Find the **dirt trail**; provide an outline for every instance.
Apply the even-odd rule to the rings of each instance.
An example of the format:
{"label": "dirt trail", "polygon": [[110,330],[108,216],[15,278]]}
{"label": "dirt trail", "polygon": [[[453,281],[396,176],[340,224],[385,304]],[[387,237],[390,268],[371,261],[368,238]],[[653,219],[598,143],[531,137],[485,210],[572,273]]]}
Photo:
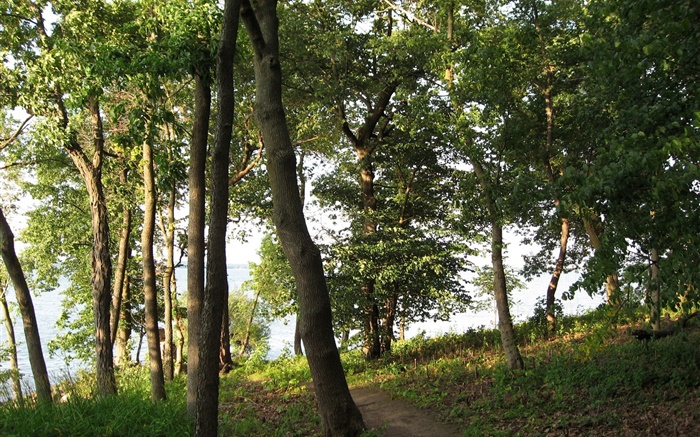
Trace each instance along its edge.
{"label": "dirt trail", "polygon": [[362,413],[365,423],[367,427],[379,431],[383,437],[456,437],[464,435],[450,425],[440,422],[428,411],[420,409],[403,400],[393,399],[385,393],[379,390],[362,387],[355,387],[350,390],[356,404]]}

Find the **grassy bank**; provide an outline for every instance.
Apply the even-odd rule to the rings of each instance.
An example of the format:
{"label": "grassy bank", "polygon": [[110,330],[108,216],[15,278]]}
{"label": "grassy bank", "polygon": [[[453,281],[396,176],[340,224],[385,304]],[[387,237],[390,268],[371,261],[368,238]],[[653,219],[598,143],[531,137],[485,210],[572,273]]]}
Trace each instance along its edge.
{"label": "grassy bank", "polygon": [[[543,340],[541,323],[532,321],[517,327],[527,369],[509,373],[501,355],[498,332],[494,330],[477,330],[430,339],[420,337],[396,343],[392,355],[372,364],[365,361],[357,351],[345,353],[343,359],[350,383],[378,388],[430,410],[442,420],[456,424],[467,436],[614,435],[700,435],[700,331],[697,320],[685,330],[669,337],[644,343],[634,339],[629,332],[642,325],[638,313],[613,314],[601,309],[582,316],[563,319],[556,339]],[[60,388],[70,395],[68,401],[54,405],[6,404],[0,407],[0,436],[69,435],[158,436],[191,435],[192,429],[185,417],[185,388],[183,378],[168,384],[168,401],[154,404],[149,400],[148,377],[146,369],[130,369],[119,374],[120,395],[116,397],[92,398],[88,389],[91,385],[88,375]],[[249,361],[222,377],[221,396],[221,434],[228,436],[318,436],[320,424],[313,396],[306,387],[311,376],[304,359],[285,356],[273,362]]]}

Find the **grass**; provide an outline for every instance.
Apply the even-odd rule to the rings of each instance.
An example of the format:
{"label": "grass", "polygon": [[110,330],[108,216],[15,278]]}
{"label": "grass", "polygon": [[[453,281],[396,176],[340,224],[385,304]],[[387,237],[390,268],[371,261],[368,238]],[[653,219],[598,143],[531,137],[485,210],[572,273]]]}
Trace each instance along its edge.
{"label": "grass", "polygon": [[[342,355],[350,384],[374,386],[431,411],[442,420],[456,424],[466,436],[613,435],[700,435],[700,331],[698,323],[675,335],[647,343],[636,342],[628,333],[641,324],[639,313],[615,314],[617,324],[611,324],[611,314],[602,309],[581,316],[562,319],[557,337],[546,340],[541,339],[542,326],[532,321],[518,326],[521,350],[526,363],[526,370],[511,372],[506,369],[497,331],[480,329],[431,339],[420,337],[395,344],[392,354],[374,362],[366,362],[357,350]],[[0,435],[7,436],[158,436],[191,435],[193,430],[186,414],[184,378],[179,378],[167,385],[169,400],[153,404],[149,398],[147,369],[125,369],[118,374],[119,396],[93,398],[91,376],[86,374],[57,388],[63,393],[70,393],[69,401],[52,405],[35,405],[29,402],[0,405]],[[313,395],[308,388],[310,373],[304,358],[284,356],[272,362],[249,361],[221,378],[220,436],[320,436],[321,426]],[[367,437],[382,435],[379,430],[366,433]]]}

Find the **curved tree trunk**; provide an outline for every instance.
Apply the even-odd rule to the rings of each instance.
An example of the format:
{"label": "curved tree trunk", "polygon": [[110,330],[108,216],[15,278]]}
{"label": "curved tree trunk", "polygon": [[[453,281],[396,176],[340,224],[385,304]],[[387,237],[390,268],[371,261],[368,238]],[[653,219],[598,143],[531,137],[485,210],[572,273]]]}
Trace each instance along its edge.
{"label": "curved tree trunk", "polygon": [[165,400],[166,396],[164,381],[163,367],[160,346],[160,339],[158,321],[158,304],[156,282],[156,277],[153,244],[155,228],[155,213],[156,195],[152,147],[149,138],[143,143],[144,195],[145,208],[141,242],[142,248],[143,276],[145,305],[144,309],[145,315],[149,361],[151,388],[151,401]]}
{"label": "curved tree trunk", "polygon": [[[108,212],[102,182],[102,167],[104,148],[104,139],[102,122],[97,98],[89,97],[89,109],[93,120],[94,148],[92,161],[87,156],[74,137],[66,146],[67,152],[83,178],[89,197],[92,222],[92,300],[95,328],[96,366],[97,392],[102,395],[116,394],[117,390],[114,372],[110,322],[112,269],[109,238]],[[60,98],[58,102],[62,113],[64,126],[68,129],[68,114]]]}
{"label": "curved tree trunk", "polygon": [[361,414],[350,395],[333,332],[330,300],[319,250],[310,237],[303,213],[295,171],[295,159],[282,102],[282,78],[279,53],[278,22],[275,0],[259,0],[254,11],[248,0],[243,0],[241,14],[253,47],[256,85],[256,117],[266,145],[268,162],[268,173],[273,199],[273,220],[284,251],[289,260],[299,293],[300,328],[315,389],[325,436],[354,436],[362,432],[365,428]]}
{"label": "curved tree trunk", "polygon": [[226,232],[228,217],[229,192],[228,188],[229,158],[234,112],[234,94],[233,65],[238,32],[240,0],[225,0],[222,32],[217,53],[217,65],[216,78],[218,101],[218,111],[216,123],[216,134],[211,163],[211,208],[210,212],[206,282],[200,325],[199,342],[199,365],[196,374],[189,374],[197,379],[195,429],[195,436],[208,437],[217,435],[218,423],[219,370],[220,335],[222,331],[223,316],[228,296],[228,286],[226,256]]}
{"label": "curved tree trunk", "polygon": [[30,291],[20,263],[16,255],[14,244],[14,237],[1,208],[0,210],[0,249],[3,261],[14,286],[17,300],[20,308],[29,358],[38,398],[42,401],[50,403],[52,399],[49,378],[43,354],[37,322]]}
{"label": "curved tree trunk", "polygon": [[4,283],[0,283],[0,308],[4,322],[8,340],[8,344],[10,364],[10,369],[12,373],[11,377],[12,381],[13,399],[16,401],[21,401],[23,397],[21,385],[21,379],[19,371],[17,352],[17,346],[11,314],[7,303],[6,294],[7,289]]}
{"label": "curved tree trunk", "polygon": [[196,378],[199,362],[199,336],[201,320],[202,303],[204,291],[204,266],[205,244],[204,232],[205,226],[205,171],[211,99],[211,92],[208,74],[197,73],[195,77],[195,98],[194,121],[190,151],[189,186],[189,212],[187,254],[187,287],[188,355],[187,402],[188,413],[193,419],[196,414],[197,383]]}

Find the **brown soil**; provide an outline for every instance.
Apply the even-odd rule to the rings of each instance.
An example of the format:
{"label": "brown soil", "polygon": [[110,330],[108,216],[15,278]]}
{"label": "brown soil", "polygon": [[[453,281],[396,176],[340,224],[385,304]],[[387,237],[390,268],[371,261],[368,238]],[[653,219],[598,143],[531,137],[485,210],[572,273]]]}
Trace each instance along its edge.
{"label": "brown soil", "polygon": [[448,424],[438,421],[429,410],[420,409],[400,399],[393,399],[383,391],[364,387],[353,387],[351,391],[352,396],[361,413],[368,428],[376,430],[382,437],[455,437],[464,435]]}

